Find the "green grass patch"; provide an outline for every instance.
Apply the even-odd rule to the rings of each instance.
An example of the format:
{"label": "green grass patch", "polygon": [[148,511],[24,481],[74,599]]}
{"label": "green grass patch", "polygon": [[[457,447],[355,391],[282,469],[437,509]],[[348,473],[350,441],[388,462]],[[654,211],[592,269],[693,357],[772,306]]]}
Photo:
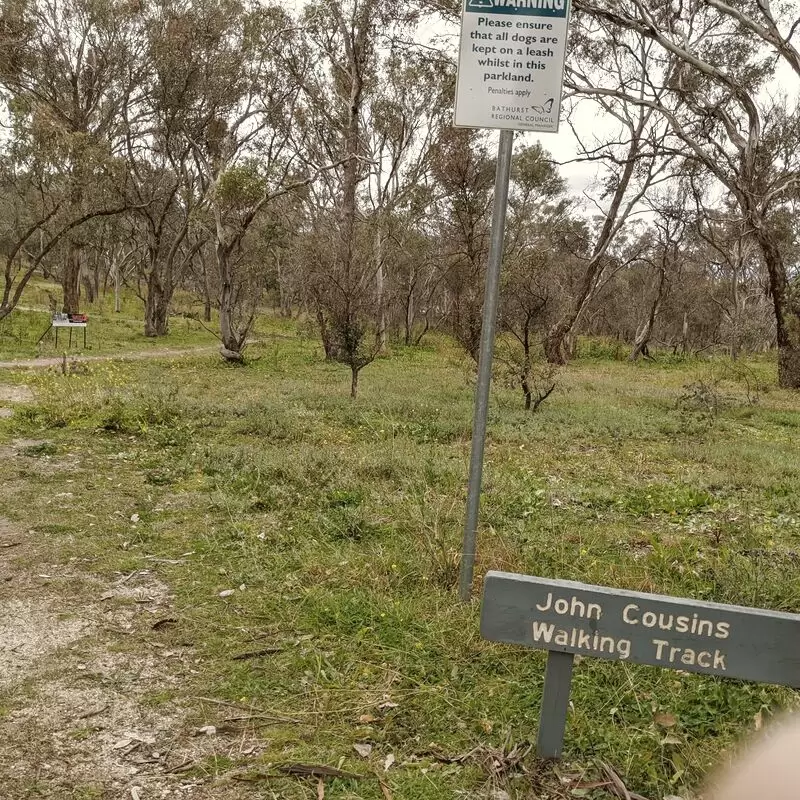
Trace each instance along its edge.
{"label": "green grass patch", "polygon": [[[252,347],[249,367],[231,370],[212,355],[171,362],[94,365],[81,374],[28,376],[37,400],[0,424],[0,443],[22,436],[47,439],[21,456],[40,471],[21,476],[17,459],[0,463],[4,486],[0,515],[22,520],[67,557],[87,558],[100,576],[153,568],[175,593],[175,627],[152,635],[194,645],[198,669],[177,694],[218,698],[270,712],[280,719],[262,731],[264,754],[252,770],[289,762],[325,763],[358,773],[366,767],[352,745],[371,742],[375,766],[390,753],[398,759],[385,778],[396,797],[430,800],[483,792],[490,775],[476,754],[535,739],[545,655],[485,642],[478,635],[479,603],[459,604],[455,592],[468,463],[472,394],[471,372],[446,339],[433,337],[423,349],[399,348],[364,370],[360,400],[349,401],[346,368],[322,362],[318,343],[268,320],[262,329],[275,335]],[[518,393],[498,385],[492,397],[477,581],[491,568],[800,612],[800,509],[794,487],[800,486],[800,465],[794,432],[800,417],[797,396],[776,389],[768,365],[754,364],[767,388],[754,404],[737,388],[718,409],[687,411],[678,401],[704,364],[628,364],[602,350],[566,367],[562,387],[535,416],[523,413]],[[566,758],[583,765],[601,759],[615,765],[630,787],[649,797],[696,788],[711,764],[758,720],[798,703],[794,691],[582,658],[576,667],[566,745]],[[327,797],[380,797],[378,782],[330,781]],[[308,787],[289,777],[268,784],[278,797],[306,797]],[[242,765],[216,760],[197,767],[203,775],[222,775]],[[510,774],[504,784],[513,797],[525,797],[531,786]]]}
{"label": "green grass patch", "polygon": [[142,319],[143,302],[127,289],[123,295],[124,301],[120,313],[114,312],[113,291],[100,295],[94,303],[84,303],[80,309],[89,316],[86,341],[87,347],[83,348],[83,329],[74,329],[70,345],[69,329],[60,329],[56,345],[54,329],[42,338],[50,324],[50,300],[61,296],[60,286],[38,278],[27,288],[20,306],[0,322],[0,360],[23,359],[69,355],[116,355],[123,353],[173,348],[212,347],[219,341],[212,331],[218,329],[216,321],[206,325],[200,322],[200,307],[187,296],[179,293],[174,304],[167,337],[145,337]]}

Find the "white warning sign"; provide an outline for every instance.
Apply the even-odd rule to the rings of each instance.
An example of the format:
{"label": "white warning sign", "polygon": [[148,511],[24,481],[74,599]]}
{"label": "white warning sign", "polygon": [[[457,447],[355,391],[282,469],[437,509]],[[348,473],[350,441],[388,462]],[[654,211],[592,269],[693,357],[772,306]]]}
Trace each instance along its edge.
{"label": "white warning sign", "polygon": [[558,128],[570,5],[570,0],[463,0],[462,20],[455,113],[455,126],[522,130],[541,132],[557,132]]}

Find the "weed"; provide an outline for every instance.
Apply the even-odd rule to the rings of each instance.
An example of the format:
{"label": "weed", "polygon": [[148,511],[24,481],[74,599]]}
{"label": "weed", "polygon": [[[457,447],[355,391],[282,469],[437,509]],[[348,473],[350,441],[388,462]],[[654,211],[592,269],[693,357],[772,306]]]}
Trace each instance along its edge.
{"label": "weed", "polygon": [[757,404],[766,387],[755,370],[740,362],[716,361],[710,363],[696,379],[684,385],[683,390],[677,401],[678,408],[686,416],[694,415],[695,420],[702,426],[711,426],[718,414],[725,410],[735,407],[751,407]]}
{"label": "weed", "polygon": [[53,442],[46,441],[40,443],[28,446],[23,448],[19,451],[21,455],[32,457],[54,456],[59,451]]}
{"label": "weed", "polygon": [[100,427],[107,431],[116,432],[128,432],[131,428],[131,422],[129,418],[128,410],[123,400],[120,396],[116,395],[107,399],[102,410],[100,420]]}

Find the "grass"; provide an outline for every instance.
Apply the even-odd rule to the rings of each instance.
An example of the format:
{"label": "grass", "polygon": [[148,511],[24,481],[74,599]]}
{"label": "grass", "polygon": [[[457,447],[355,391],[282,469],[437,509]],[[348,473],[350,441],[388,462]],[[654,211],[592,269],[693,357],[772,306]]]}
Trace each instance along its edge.
{"label": "grass", "polygon": [[57,356],[66,351],[73,354],[110,355],[121,353],[172,347],[211,346],[217,342],[216,337],[198,321],[202,307],[180,292],[176,298],[168,336],[155,339],[144,336],[142,319],[143,303],[127,289],[124,293],[121,313],[114,313],[113,289],[103,297],[102,293],[94,304],[83,303],[81,310],[90,316],[87,331],[87,349],[83,350],[83,330],[79,329],[73,333],[71,348],[67,330],[60,330],[58,348],[52,331],[39,343],[50,323],[50,297],[59,298],[61,294],[60,286],[37,277],[29,285],[19,308],[0,322],[0,360],[35,358],[39,356]]}
{"label": "grass", "polygon": [[[192,641],[199,655],[197,673],[183,689],[187,697],[212,697],[253,706],[286,719],[264,730],[263,765],[292,762],[324,763],[359,773],[365,766],[352,745],[372,743],[374,765],[393,753],[397,763],[384,777],[397,798],[431,800],[480,792],[491,775],[477,754],[458,762],[457,755],[501,750],[535,738],[545,655],[482,641],[478,633],[479,602],[459,604],[455,591],[468,460],[472,398],[472,371],[447,340],[433,337],[423,349],[399,348],[364,371],[359,401],[348,400],[346,368],[321,362],[319,346],[285,324],[266,322],[279,337],[254,346],[248,368],[229,368],[212,355],[165,363],[96,363],[79,375],[25,375],[38,400],[0,424],[0,441],[22,436],[48,440],[24,453],[29,463],[71,464],[71,469],[26,470],[13,461],[0,463],[5,490],[0,513],[34,528],[65,558],[89,559],[94,572],[107,576],[155,564],[175,594],[177,626],[159,634],[166,641]],[[800,454],[795,443],[800,412],[797,396],[775,388],[774,364],[750,364],[761,385],[757,404],[736,374],[713,378],[716,363],[629,364],[591,352],[565,369],[562,389],[534,415],[524,413],[518,393],[498,385],[493,394],[486,464],[476,592],[486,569],[497,569],[799,612]],[[582,658],[575,669],[565,754],[569,763],[609,762],[643,795],[679,794],[696,786],[725,749],[763,718],[798,702],[791,690]],[[381,798],[378,782],[335,780],[328,784],[328,798]],[[689,383],[707,380],[726,400],[711,411],[702,397],[679,402]],[[288,799],[309,796],[303,783],[288,778],[271,782],[272,791]],[[512,798],[533,796],[522,775],[508,775],[506,786]],[[197,767],[201,774],[223,774],[238,764],[215,761]],[[271,653],[244,659],[234,657],[265,649]],[[146,555],[179,563],[144,562]]]}

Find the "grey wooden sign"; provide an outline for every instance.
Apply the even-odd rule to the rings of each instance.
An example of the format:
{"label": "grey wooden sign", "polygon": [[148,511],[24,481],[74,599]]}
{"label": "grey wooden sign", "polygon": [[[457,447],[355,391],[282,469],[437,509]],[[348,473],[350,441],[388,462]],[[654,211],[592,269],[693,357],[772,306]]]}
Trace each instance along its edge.
{"label": "grey wooden sign", "polygon": [[621,590],[605,587],[492,571],[485,578],[480,633],[486,639],[551,651],[547,670],[540,730],[539,755],[553,757],[559,756],[566,717],[573,656],[580,655],[800,688],[800,615]]}
{"label": "grey wooden sign", "polygon": [[480,632],[484,638],[536,648],[754,681],[800,687],[800,615],[620,590],[611,588],[492,571],[486,575]]}

